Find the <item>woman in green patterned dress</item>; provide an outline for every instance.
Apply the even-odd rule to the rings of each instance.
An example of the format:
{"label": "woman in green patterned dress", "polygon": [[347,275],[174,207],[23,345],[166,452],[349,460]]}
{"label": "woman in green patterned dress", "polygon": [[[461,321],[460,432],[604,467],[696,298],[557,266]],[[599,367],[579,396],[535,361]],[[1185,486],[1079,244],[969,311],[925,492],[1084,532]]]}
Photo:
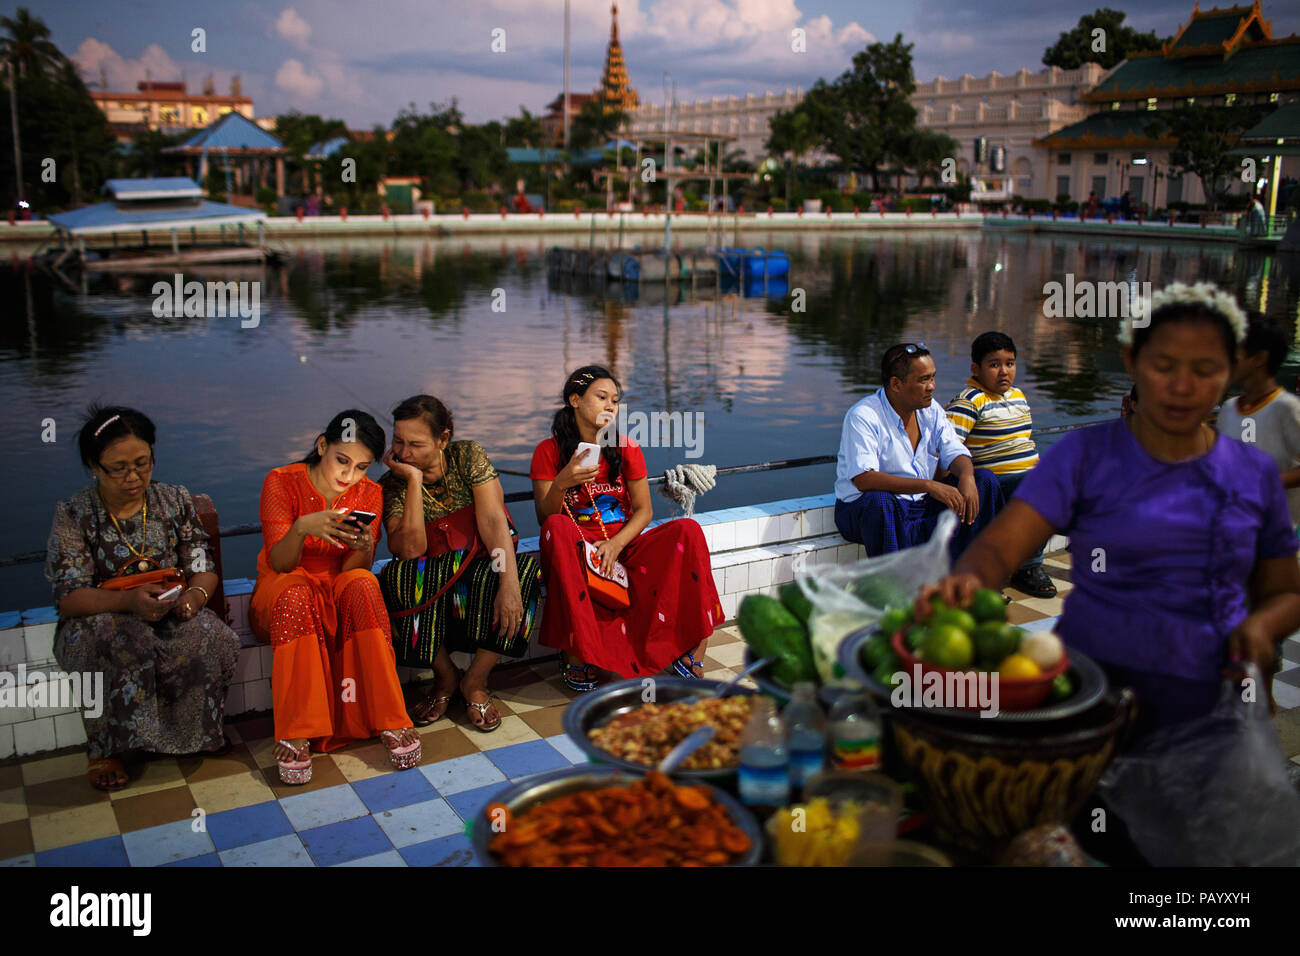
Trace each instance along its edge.
{"label": "woman in green patterned dress", "polygon": [[[473,726],[484,733],[498,729],[502,720],[487,691],[487,677],[500,656],[522,657],[534,627],[541,586],[540,565],[533,554],[516,556],[512,527],[497,474],[481,445],[471,440],[452,441],[455,426],[450,410],[434,396],[416,395],[395,407],[393,448],[384,459],[390,470],[380,480],[384,501],[384,521],[393,558],[378,577],[392,619],[393,641],[399,665],[435,671],[434,688],[409,711],[417,727],[440,720],[457,690],[464,697]],[[471,667],[462,675],[453,664],[448,651],[473,653]],[[411,501],[420,501],[421,508],[407,508]]]}
{"label": "woman in green patterned dress", "polygon": [[[186,488],[152,481],[155,426],[145,415],[128,407],[93,408],[79,435],[79,454],[96,481],[56,506],[44,571],[52,586],[59,616],[53,649],[61,669],[69,673],[103,673],[102,713],[84,716],[88,745],[90,784],[100,790],[119,790],[130,781],[121,757],[137,752],[176,754],[219,752],[228,746],[223,731],[224,703],[240,649],[239,637],[205,604],[218,583],[205,532]],[[151,584],[129,589],[106,589],[100,586],[112,578],[172,568],[185,578],[180,594],[160,601],[165,585]]]}

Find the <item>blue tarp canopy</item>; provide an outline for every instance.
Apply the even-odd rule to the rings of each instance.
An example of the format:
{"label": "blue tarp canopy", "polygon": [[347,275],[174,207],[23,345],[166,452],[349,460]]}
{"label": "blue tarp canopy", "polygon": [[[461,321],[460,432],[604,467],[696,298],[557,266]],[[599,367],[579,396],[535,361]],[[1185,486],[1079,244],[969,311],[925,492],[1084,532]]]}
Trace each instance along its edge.
{"label": "blue tarp canopy", "polygon": [[158,177],[154,178],[120,179],[110,179],[105,182],[102,193],[113,197],[120,202],[125,201],[143,201],[165,199],[196,199],[202,197],[202,191],[195,181],[187,177]]}
{"label": "blue tarp canopy", "polygon": [[281,142],[273,135],[237,112],[229,112],[204,129],[196,133],[182,144],[164,149],[163,153],[195,153],[203,150],[254,151],[283,153],[287,151]]}
{"label": "blue tarp canopy", "polygon": [[588,165],[597,165],[604,160],[604,150],[567,151],[560,149],[513,148],[506,148],[508,162],[529,165],[540,165],[546,163],[566,163],[577,166]]}
{"label": "blue tarp canopy", "polygon": [[105,202],[59,214],[50,215],[46,218],[58,230],[73,236],[81,236],[136,231],[147,228],[154,230],[241,223],[250,224],[267,219],[264,212],[212,201],[182,203],[174,202],[135,202],[125,205],[113,202]]}
{"label": "blue tarp canopy", "polygon": [[351,141],[347,137],[339,136],[325,141],[313,144],[307,151],[303,158],[310,160],[316,160],[328,158]]}

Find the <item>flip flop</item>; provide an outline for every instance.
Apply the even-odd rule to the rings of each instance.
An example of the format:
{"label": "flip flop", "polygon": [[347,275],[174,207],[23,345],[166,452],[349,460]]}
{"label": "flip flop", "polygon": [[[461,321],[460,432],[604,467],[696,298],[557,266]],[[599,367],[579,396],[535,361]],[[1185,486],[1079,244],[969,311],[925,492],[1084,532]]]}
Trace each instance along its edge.
{"label": "flip flop", "polygon": [[[673,662],[673,668],[678,675],[684,678],[691,679],[702,679],[693,672],[692,668],[697,666],[703,668],[703,663],[695,659],[693,655],[693,651],[688,651],[682,655]],[[683,664],[683,658],[689,660],[689,664]]]}
{"label": "flip flop", "polygon": [[476,710],[484,721],[482,725],[475,723],[471,718],[470,723],[478,731],[482,733],[491,733],[499,728],[503,719],[498,713],[498,717],[496,721],[491,723],[487,723],[486,714],[487,710],[492,706],[492,695],[489,694],[488,701],[480,704],[470,701],[466,698],[467,707]]}
{"label": "flip flop", "polygon": [[402,731],[396,731],[387,730],[381,731],[381,737],[391,738],[398,746],[388,748],[390,758],[395,768],[400,770],[413,768],[418,765],[422,755],[422,743],[418,736],[414,743],[400,746],[401,736],[405,729]]}
{"label": "flip flop", "polygon": [[[107,758],[99,758],[90,762],[88,766],[88,779],[92,787],[101,791],[110,792],[124,789],[129,783],[129,778],[124,763],[118,757],[109,757]],[[98,782],[101,777],[110,774],[120,774],[127,779],[119,783],[110,783],[102,784]]]}

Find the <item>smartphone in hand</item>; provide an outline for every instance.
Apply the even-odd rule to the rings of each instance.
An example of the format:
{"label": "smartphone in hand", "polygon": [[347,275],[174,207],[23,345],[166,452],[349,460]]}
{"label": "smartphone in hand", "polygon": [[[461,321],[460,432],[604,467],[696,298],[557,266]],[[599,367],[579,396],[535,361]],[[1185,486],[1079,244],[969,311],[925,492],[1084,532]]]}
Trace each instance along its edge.
{"label": "smartphone in hand", "polygon": [[354,510],[345,516],[343,520],[353,523],[363,530],[369,527],[377,516],[375,513],[359,510]]}
{"label": "smartphone in hand", "polygon": [[577,447],[578,460],[579,464],[585,467],[595,467],[599,465],[600,448],[597,444],[589,442],[580,442]]}
{"label": "smartphone in hand", "polygon": [[182,592],[183,586],[178,584],[157,596],[156,600],[161,601],[168,601],[178,596]]}

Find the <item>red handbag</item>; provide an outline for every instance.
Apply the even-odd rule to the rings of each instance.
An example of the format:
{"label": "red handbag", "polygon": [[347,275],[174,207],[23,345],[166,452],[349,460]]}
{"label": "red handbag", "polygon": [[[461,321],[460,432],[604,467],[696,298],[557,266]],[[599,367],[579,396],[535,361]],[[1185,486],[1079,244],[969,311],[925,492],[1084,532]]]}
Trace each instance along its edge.
{"label": "red handbag", "polygon": [[183,573],[177,568],[160,568],[155,570],[128,574],[120,574],[99,584],[99,588],[107,590],[130,590],[152,584],[159,584],[169,588],[178,584],[186,584],[186,579]]}
{"label": "red handbag", "polygon": [[[413,615],[427,609],[453,586],[476,558],[488,551],[478,532],[474,505],[469,505],[425,524],[426,538],[426,557],[433,558],[454,551],[467,549],[467,553],[454,574],[435,594],[416,607],[405,610],[390,612],[390,617],[401,618]],[[512,549],[517,551],[518,535],[507,509],[506,514],[512,542]]]}
{"label": "red handbag", "polygon": [[[563,506],[580,534],[579,557],[584,569],[589,593],[594,601],[612,610],[623,610],[630,607],[630,581],[625,566],[616,560],[611,573],[604,572],[596,546],[587,540],[569,508],[567,498],[563,498]],[[584,484],[593,507],[593,512],[600,526],[604,540],[608,541],[609,537],[598,507],[588,486]]]}

